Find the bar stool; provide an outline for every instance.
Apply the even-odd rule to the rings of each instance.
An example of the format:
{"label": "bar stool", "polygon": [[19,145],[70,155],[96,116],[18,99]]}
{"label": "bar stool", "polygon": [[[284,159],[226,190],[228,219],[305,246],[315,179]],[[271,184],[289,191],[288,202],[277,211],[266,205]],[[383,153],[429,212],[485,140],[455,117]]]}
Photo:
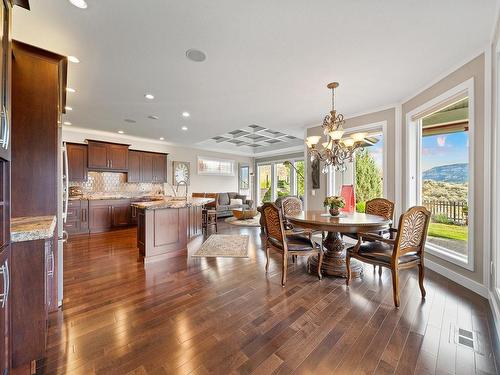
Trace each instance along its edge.
{"label": "bar stool", "polygon": [[215,209],[211,209],[203,208],[202,211],[202,231],[206,234],[208,234],[208,230],[210,227],[215,228],[215,230],[216,234],[218,230],[217,217],[217,212]]}

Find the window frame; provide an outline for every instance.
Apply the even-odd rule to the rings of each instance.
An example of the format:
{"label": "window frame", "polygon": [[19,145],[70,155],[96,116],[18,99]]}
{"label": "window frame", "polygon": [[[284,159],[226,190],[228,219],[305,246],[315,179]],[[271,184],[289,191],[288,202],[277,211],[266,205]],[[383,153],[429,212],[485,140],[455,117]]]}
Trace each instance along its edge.
{"label": "window frame", "polygon": [[469,102],[469,116],[468,114],[469,128],[468,132],[469,140],[468,158],[469,170],[468,193],[468,239],[467,248],[467,255],[464,256],[451,250],[436,246],[427,242],[425,248],[426,252],[470,271],[474,271],[475,267],[474,251],[474,242],[475,208],[474,201],[475,185],[474,181],[475,171],[475,103],[474,78],[472,77],[414,109],[406,114],[406,175],[405,182],[406,186],[405,205],[406,209],[415,205],[421,205],[422,175],[421,165],[422,131],[421,118],[415,119],[414,117],[426,112],[429,108],[435,107],[465,92]]}

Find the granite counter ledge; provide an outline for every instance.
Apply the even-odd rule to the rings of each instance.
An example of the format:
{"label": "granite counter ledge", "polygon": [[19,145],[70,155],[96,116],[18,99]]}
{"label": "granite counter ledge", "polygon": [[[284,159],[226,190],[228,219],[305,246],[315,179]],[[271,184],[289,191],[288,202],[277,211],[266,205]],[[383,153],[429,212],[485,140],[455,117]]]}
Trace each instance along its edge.
{"label": "granite counter ledge", "polygon": [[139,209],[149,210],[166,209],[172,208],[175,209],[190,207],[200,207],[205,205],[214,201],[214,198],[189,198],[181,200],[172,198],[164,198],[166,199],[156,201],[146,202],[136,202],[131,205]]}
{"label": "granite counter ledge", "polygon": [[11,219],[11,243],[38,240],[44,240],[53,237],[57,221],[56,216],[36,216],[32,217],[20,217]]}

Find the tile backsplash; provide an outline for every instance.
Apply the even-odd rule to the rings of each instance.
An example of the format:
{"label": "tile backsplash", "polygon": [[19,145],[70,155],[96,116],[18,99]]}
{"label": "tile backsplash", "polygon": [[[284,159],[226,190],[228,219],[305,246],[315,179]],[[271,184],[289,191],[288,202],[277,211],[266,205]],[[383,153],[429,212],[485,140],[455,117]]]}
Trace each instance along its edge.
{"label": "tile backsplash", "polygon": [[115,193],[120,193],[132,196],[138,195],[157,194],[164,192],[164,187],[162,183],[137,183],[127,182],[127,173],[105,172],[100,172],[88,171],[88,178],[86,182],[80,182],[70,181],[69,186],[77,186],[81,187],[84,194]]}

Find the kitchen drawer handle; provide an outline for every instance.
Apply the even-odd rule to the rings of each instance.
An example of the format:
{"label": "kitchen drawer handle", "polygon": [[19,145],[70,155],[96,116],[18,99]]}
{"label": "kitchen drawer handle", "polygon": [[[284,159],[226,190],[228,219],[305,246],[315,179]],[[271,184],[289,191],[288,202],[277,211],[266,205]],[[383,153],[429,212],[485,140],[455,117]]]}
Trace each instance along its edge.
{"label": "kitchen drawer handle", "polygon": [[10,277],[9,273],[8,260],[6,260],[2,266],[0,268],[0,273],[2,274],[3,278],[3,292],[0,296],[1,308],[5,308],[5,306],[7,302],[10,289]]}

